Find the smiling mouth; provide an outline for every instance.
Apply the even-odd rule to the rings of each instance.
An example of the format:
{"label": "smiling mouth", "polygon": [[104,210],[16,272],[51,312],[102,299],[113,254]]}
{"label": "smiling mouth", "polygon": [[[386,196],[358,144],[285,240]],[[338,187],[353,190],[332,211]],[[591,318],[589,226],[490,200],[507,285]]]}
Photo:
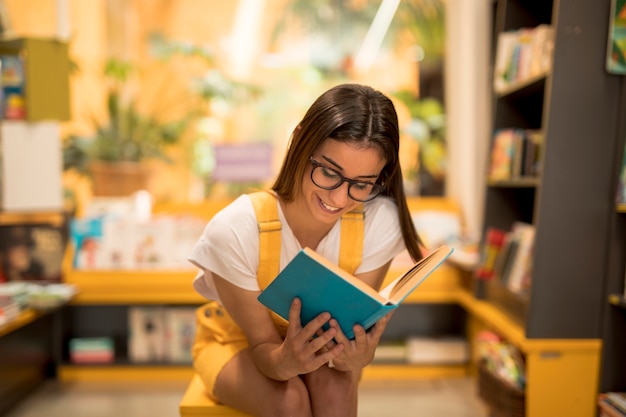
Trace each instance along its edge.
{"label": "smiling mouth", "polygon": [[318,197],[318,199],[321,205],[328,211],[332,212],[336,212],[341,210],[341,208],[335,207],[327,204]]}

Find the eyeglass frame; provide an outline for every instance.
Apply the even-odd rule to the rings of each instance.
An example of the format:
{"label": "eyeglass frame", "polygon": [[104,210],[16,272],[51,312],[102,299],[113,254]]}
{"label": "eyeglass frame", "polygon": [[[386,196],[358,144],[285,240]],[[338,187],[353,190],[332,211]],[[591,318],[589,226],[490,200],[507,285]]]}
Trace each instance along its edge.
{"label": "eyeglass frame", "polygon": [[[333,190],[339,188],[344,182],[348,182],[349,184],[347,192],[349,197],[354,201],[363,202],[371,201],[380,195],[385,189],[384,184],[379,184],[368,181],[360,181],[348,178],[342,175],[341,173],[325,164],[315,160],[313,156],[310,156],[310,161],[313,167],[310,174],[311,180],[315,186],[325,190]],[[342,180],[334,186],[328,187],[321,186],[314,181],[313,177],[313,173],[319,166],[330,171],[337,175]],[[373,186],[373,190],[377,190],[379,191],[370,198],[364,200],[355,198],[351,195],[350,190],[352,186],[357,184],[367,184]]]}

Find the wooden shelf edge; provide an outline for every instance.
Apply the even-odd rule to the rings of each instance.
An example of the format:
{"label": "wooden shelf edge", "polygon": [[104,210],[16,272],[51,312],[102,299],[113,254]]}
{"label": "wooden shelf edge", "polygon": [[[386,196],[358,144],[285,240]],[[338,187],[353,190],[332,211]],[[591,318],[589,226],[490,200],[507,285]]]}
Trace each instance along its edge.
{"label": "wooden shelf edge", "polygon": [[502,98],[513,94],[519,92],[532,85],[541,81],[545,81],[550,72],[546,71],[542,73],[518,82],[512,83],[504,88],[495,90],[496,96]]}
{"label": "wooden shelf edge", "polygon": [[[58,368],[58,379],[65,382],[84,381],[117,381],[121,380],[140,381],[179,380],[191,380],[194,374],[192,366],[152,366],[130,365],[122,366],[118,365],[84,366],[63,365]],[[363,370],[363,380],[367,381],[426,379],[442,377],[461,377],[469,375],[469,366],[464,364],[454,365],[419,365],[401,364],[393,365],[371,364]]]}
{"label": "wooden shelf edge", "polygon": [[508,340],[520,349],[523,353],[527,354],[539,351],[579,351],[600,352],[602,345],[602,339],[529,339],[525,337],[525,330],[495,306],[487,302],[475,299],[468,291],[459,291],[459,302],[468,312]]}
{"label": "wooden shelf edge", "polygon": [[520,178],[498,179],[488,179],[487,182],[488,186],[492,187],[513,188],[529,188],[538,187],[540,182],[539,177],[522,177]]}
{"label": "wooden shelf edge", "polygon": [[12,332],[32,322],[42,314],[30,309],[26,309],[18,314],[17,318],[3,325],[0,325],[0,337]]}
{"label": "wooden shelf edge", "polygon": [[[126,304],[131,303],[146,304],[155,303],[174,304],[200,304],[207,301],[195,291],[192,285],[196,270],[143,270],[139,271],[119,270],[92,271],[84,270],[80,271],[67,269],[70,271],[64,275],[64,283],[75,285],[78,293],[71,303],[75,305],[96,304]],[[457,292],[461,286],[461,274],[452,267],[444,265],[405,300],[406,303],[457,303]],[[395,269],[390,271],[384,285],[400,274],[399,269]]]}
{"label": "wooden shelf edge", "polygon": [[179,366],[148,366],[136,365],[86,366],[62,365],[57,368],[58,377],[60,381],[68,382],[83,381],[161,381],[165,380],[170,381],[175,381],[190,380],[195,373],[191,365],[187,366],[183,365]]}
{"label": "wooden shelf edge", "polygon": [[60,208],[59,211],[19,211],[21,212],[0,211],[0,225],[10,225],[33,224],[51,224],[57,226],[61,225],[64,220],[64,216]]}
{"label": "wooden shelf edge", "polygon": [[431,365],[392,364],[372,364],[363,369],[363,380],[367,381],[390,380],[390,379],[397,380],[427,379],[449,377],[462,377],[470,374],[469,364],[447,365],[439,365],[435,364]]}

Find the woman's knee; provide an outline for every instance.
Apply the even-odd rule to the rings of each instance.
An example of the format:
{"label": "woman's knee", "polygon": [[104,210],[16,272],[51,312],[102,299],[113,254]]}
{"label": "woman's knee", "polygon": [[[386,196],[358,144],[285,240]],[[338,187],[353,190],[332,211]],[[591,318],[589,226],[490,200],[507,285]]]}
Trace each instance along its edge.
{"label": "woman's knee", "polygon": [[268,416],[273,416],[277,417],[298,415],[299,416],[311,416],[311,406],[310,397],[307,388],[299,378],[294,378],[278,385],[273,393],[272,400],[265,401],[266,412]]}

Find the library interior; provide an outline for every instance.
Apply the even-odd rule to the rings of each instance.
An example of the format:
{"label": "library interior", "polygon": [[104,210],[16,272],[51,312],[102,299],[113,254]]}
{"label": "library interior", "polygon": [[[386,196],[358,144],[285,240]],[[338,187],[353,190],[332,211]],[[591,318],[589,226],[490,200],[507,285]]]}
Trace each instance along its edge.
{"label": "library interior", "polygon": [[[398,305],[360,379],[358,416],[501,417],[626,417],[626,0],[234,0],[0,0],[0,414],[10,417],[73,415],[246,416],[243,412],[213,400],[193,366],[192,351],[201,306],[209,302],[192,285],[199,269],[188,259],[209,220],[243,194],[271,188],[302,116],[320,94],[337,84],[366,84],[388,96],[397,111],[402,182],[410,217],[428,254],[445,245],[453,252]],[[393,257],[381,289],[415,264],[406,249]],[[360,183],[339,175],[350,197]]]}

